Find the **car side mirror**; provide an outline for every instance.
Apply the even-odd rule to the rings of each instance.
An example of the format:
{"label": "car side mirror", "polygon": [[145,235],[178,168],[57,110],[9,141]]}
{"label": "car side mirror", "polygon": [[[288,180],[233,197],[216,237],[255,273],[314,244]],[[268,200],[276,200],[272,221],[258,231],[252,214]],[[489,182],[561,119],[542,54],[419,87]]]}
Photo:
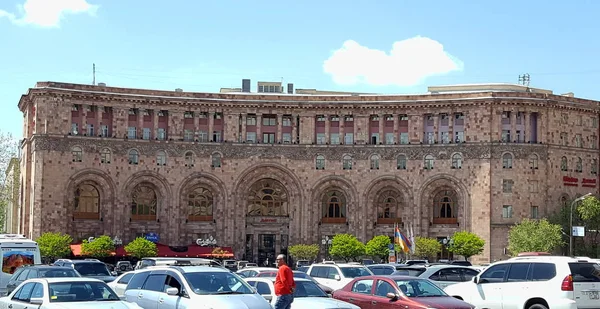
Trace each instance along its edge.
{"label": "car side mirror", "polygon": [[118,273],[116,271],[112,271],[110,274],[113,276],[118,276]]}
{"label": "car side mirror", "polygon": [[257,288],[255,287],[251,287],[254,292],[257,293],[258,293]]}
{"label": "car side mirror", "polygon": [[29,302],[32,304],[37,305],[42,305],[43,303],[43,298],[31,298]]}
{"label": "car side mirror", "polygon": [[333,295],[332,294],[328,294],[326,295],[330,298],[333,298]]}
{"label": "car side mirror", "polygon": [[177,288],[173,287],[170,287],[166,289],[166,294],[170,296],[174,296],[179,294],[179,290]]}
{"label": "car side mirror", "polygon": [[271,301],[272,301],[273,297],[272,295],[264,295],[262,296],[266,299],[264,300]]}
{"label": "car side mirror", "polygon": [[398,299],[398,295],[397,295],[394,293],[388,293],[387,292],[386,297],[392,300],[396,300]]}
{"label": "car side mirror", "polygon": [[342,280],[341,279],[340,275],[334,275],[334,279],[338,281]]}
{"label": "car side mirror", "polygon": [[472,278],[472,280],[475,284],[479,284],[480,282],[480,281],[478,276],[476,276]]}

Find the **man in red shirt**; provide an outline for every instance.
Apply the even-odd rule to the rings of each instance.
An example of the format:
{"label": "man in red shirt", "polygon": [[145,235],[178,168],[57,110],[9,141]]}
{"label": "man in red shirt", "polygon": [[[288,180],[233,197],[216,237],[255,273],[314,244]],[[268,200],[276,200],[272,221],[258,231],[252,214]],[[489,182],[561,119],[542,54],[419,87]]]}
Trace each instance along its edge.
{"label": "man in red shirt", "polygon": [[285,255],[281,254],[277,257],[276,261],[279,269],[278,269],[276,277],[274,286],[277,299],[273,309],[290,309],[293,301],[293,294],[296,287],[292,271],[286,263]]}

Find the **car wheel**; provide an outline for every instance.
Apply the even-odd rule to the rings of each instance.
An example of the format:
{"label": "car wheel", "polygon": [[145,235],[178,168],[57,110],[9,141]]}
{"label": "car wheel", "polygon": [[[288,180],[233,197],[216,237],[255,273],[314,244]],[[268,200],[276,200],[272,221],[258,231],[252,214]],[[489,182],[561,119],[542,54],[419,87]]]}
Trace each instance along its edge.
{"label": "car wheel", "polygon": [[537,303],[532,305],[531,305],[527,308],[530,309],[548,309],[548,307],[542,304]]}

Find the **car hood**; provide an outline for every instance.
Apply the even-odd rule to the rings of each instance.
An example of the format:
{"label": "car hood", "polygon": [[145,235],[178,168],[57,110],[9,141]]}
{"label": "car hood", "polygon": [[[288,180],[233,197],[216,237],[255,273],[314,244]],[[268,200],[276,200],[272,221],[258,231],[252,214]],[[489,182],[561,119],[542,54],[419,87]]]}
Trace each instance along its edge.
{"label": "car hood", "polygon": [[471,309],[475,307],[470,304],[456,298],[449,296],[443,296],[441,297],[425,297],[411,298],[411,300],[427,307],[432,308],[436,308],[443,309],[447,308],[456,309]]}
{"label": "car hood", "polygon": [[90,278],[101,280],[105,282],[106,283],[114,281],[117,278],[113,276],[85,276],[83,277]]}
{"label": "car hood", "polygon": [[443,289],[448,295],[453,296],[460,295],[460,292],[464,292],[465,291],[474,284],[473,282],[469,281],[465,282],[461,282],[450,285]]}
{"label": "car hood", "polygon": [[214,309],[272,309],[271,305],[261,296],[257,294],[244,294],[242,295],[221,295],[207,296],[192,298],[191,303],[195,304],[197,302],[205,305],[199,308]]}
{"label": "car hood", "polygon": [[100,308],[105,309],[142,309],[137,304],[120,301],[115,301],[97,302],[92,301],[88,302],[74,302],[54,303],[50,303],[50,308],[61,309],[96,309]]}
{"label": "car hood", "polygon": [[321,297],[295,297],[292,304],[293,309],[299,308],[324,309],[333,308],[359,309],[361,308],[357,306],[343,301],[342,301],[331,298]]}

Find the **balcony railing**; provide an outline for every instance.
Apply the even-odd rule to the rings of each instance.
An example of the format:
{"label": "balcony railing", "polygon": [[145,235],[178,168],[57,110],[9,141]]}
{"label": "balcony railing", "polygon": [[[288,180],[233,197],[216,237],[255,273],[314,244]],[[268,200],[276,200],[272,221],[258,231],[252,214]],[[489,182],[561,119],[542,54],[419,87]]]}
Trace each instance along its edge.
{"label": "balcony railing", "polygon": [[457,218],[433,218],[433,224],[457,224]]}
{"label": "balcony railing", "polygon": [[326,217],[322,218],[321,222],[327,224],[342,224],[347,222],[347,219],[343,217],[342,218],[332,217]]}

